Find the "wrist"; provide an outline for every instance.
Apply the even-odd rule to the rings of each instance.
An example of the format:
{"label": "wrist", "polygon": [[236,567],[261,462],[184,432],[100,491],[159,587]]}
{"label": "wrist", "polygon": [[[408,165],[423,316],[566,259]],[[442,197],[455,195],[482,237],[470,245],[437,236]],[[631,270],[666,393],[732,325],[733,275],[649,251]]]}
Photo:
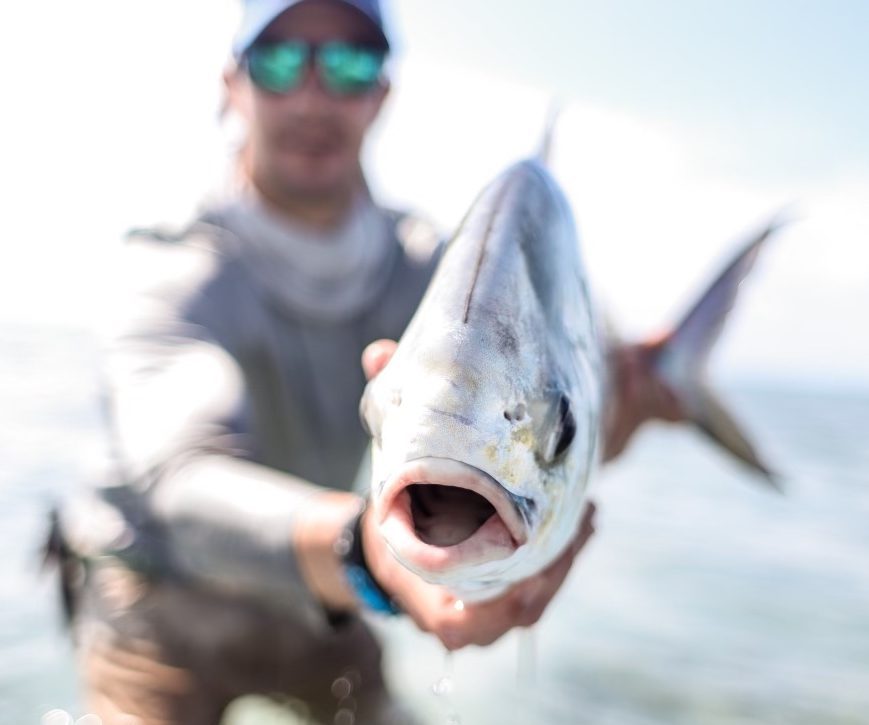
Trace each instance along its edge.
{"label": "wrist", "polygon": [[393,615],[401,613],[401,609],[375,576],[370,566],[366,551],[367,547],[365,534],[368,528],[364,526],[368,513],[367,508],[364,504],[360,511],[348,521],[341,534],[335,543],[335,552],[341,559],[347,581],[359,603],[366,609],[384,614]]}
{"label": "wrist", "polygon": [[362,500],[356,495],[340,492],[328,492],[309,498],[304,508],[304,514],[297,519],[293,534],[293,542],[299,567],[307,587],[326,608],[337,611],[351,611],[358,607],[357,599],[347,581],[342,561],[335,549],[335,542],[341,537],[348,520],[352,519],[362,506]]}

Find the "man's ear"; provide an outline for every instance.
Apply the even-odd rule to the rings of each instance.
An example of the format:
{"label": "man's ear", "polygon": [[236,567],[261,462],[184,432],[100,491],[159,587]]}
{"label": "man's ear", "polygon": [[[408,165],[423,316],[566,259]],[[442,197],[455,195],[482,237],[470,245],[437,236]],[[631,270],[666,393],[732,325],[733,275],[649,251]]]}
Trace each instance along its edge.
{"label": "man's ear", "polygon": [[250,87],[247,77],[235,61],[230,61],[224,69],[222,77],[225,91],[224,98],[220,111],[221,117],[225,116],[232,110],[246,120],[250,120]]}
{"label": "man's ear", "polygon": [[379,100],[379,104],[381,107],[389,95],[391,91],[391,82],[385,79],[381,85],[381,95]]}
{"label": "man's ear", "polygon": [[391,89],[391,85],[388,80],[384,80],[375,91],[371,92],[371,110],[368,122],[369,126],[377,119],[388,96]]}

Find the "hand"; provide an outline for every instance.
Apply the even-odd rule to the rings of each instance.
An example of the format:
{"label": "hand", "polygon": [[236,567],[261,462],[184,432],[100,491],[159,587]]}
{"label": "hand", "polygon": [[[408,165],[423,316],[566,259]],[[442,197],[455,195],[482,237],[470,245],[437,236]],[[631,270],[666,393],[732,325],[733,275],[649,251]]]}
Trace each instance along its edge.
{"label": "hand", "polygon": [[[457,609],[457,598],[444,588],[426,582],[397,562],[387,547],[368,512],[362,520],[363,546],[369,568],[377,581],[422,630],[434,634],[451,651],[470,644],[489,645],[515,626],[528,627],[537,622],[566,577],[575,558],[594,533],[595,504],[587,504],[577,535],[559,558],[544,571],[517,584],[496,599],[475,603],[465,603]],[[363,353],[362,363],[366,376],[370,379],[380,372],[394,353],[397,344],[390,340],[379,340],[370,344]]]}
{"label": "hand", "polygon": [[421,630],[435,634],[449,650],[455,650],[470,644],[483,646],[490,644],[514,627],[530,627],[537,622],[566,577],[575,558],[594,533],[595,504],[588,502],[578,532],[564,553],[544,571],[517,584],[496,599],[475,603],[463,603],[463,607],[457,608],[457,598],[442,587],[427,583],[398,563],[388,550],[368,513],[363,520],[363,545],[369,567],[378,582],[413,620]]}
{"label": "hand", "polygon": [[361,360],[364,373],[367,379],[369,380],[376,376],[386,365],[389,361],[397,348],[397,342],[389,339],[379,339],[369,344],[363,351]]}
{"label": "hand", "polygon": [[[457,608],[457,598],[444,588],[427,582],[400,564],[388,549],[368,512],[362,520],[362,541],[368,566],[377,581],[424,632],[432,632],[450,651],[470,644],[489,645],[514,627],[529,627],[537,622],[569,572],[574,559],[594,533],[595,504],[589,503],[586,507],[578,532],[563,554],[544,571],[515,585],[498,598],[483,602],[463,603]],[[369,345],[362,354],[362,367],[369,380],[378,374],[390,360],[397,345],[394,340],[377,340]]]}

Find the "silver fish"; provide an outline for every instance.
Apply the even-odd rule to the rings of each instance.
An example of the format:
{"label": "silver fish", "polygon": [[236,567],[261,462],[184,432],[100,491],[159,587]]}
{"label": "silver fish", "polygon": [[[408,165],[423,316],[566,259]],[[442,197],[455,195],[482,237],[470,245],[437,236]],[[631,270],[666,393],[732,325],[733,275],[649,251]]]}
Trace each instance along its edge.
{"label": "silver fish", "polygon": [[[387,367],[368,384],[359,411],[372,437],[371,508],[391,552],[408,569],[466,599],[487,599],[554,562],[576,533],[589,483],[603,456],[610,457],[625,444],[606,441],[620,392],[610,361],[617,358],[605,340],[590,292],[573,218],[565,196],[543,163],[529,159],[506,170],[480,194],[448,245],[433,280]],[[737,426],[703,384],[702,366],[762,241],[775,229],[771,225],[742,251],[668,338],[640,347],[643,379],[667,392],[681,413],[765,476],[770,474]]]}

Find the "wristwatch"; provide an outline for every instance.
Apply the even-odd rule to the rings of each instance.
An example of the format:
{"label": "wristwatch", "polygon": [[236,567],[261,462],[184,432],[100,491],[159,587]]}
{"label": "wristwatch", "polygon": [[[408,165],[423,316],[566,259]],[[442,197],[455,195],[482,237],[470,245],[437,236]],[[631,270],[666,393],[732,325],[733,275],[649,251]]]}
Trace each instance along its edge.
{"label": "wristwatch", "polygon": [[347,523],[334,545],[334,549],[341,559],[347,580],[355,595],[364,606],[373,611],[389,615],[396,615],[403,612],[395,602],[376,581],[366,562],[363,546],[362,529],[362,522],[367,506],[363,505],[362,509]]}

